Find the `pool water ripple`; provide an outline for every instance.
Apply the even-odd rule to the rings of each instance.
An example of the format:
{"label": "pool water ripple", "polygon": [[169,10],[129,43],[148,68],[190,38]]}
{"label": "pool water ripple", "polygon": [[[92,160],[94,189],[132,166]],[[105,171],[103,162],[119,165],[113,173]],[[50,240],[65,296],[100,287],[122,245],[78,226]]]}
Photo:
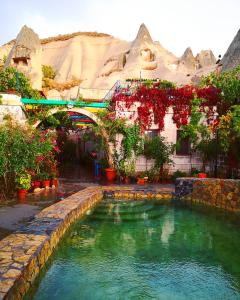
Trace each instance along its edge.
{"label": "pool water ripple", "polygon": [[[182,207],[161,204],[153,201],[137,201],[133,202],[104,200],[87,218],[76,223],[64,237],[48,265],[45,272],[42,272],[34,287],[25,298],[27,299],[42,300],[48,299],[67,300],[91,299],[95,300],[110,299],[159,299],[163,300],[208,299],[240,299],[240,227],[229,220],[227,216],[194,210]],[[147,216],[143,217],[143,211]]]}

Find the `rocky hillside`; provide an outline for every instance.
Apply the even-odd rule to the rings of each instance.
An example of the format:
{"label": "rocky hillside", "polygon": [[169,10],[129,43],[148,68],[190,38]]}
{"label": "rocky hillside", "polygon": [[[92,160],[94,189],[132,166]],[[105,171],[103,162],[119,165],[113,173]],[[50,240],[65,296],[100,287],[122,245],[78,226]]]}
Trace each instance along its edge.
{"label": "rocky hillside", "polygon": [[230,45],[227,51],[222,59],[222,69],[225,70],[232,69],[240,65],[240,29]]}
{"label": "rocky hillside", "polygon": [[[179,58],[167,50],[158,42],[153,41],[149,32],[145,25],[142,23],[134,41],[130,42],[122,40],[106,34],[98,33],[77,33],[48,38],[43,40],[39,40],[38,35],[25,25],[15,40],[0,47],[0,61],[5,60],[5,66],[13,65],[27,74],[38,89],[42,89],[39,79],[42,75],[40,70],[42,65],[50,65],[56,72],[55,80],[59,85],[74,80],[81,83],[81,93],[90,89],[96,89],[102,95],[115,84],[114,83],[118,80],[130,78],[158,78],[170,80],[180,84],[190,83],[192,79],[209,72],[216,68],[216,60],[211,50],[204,50],[194,56],[191,49],[187,48],[183,55]],[[80,88],[76,86],[64,91],[58,92],[56,90],[48,92],[51,97],[60,98],[76,98]]]}

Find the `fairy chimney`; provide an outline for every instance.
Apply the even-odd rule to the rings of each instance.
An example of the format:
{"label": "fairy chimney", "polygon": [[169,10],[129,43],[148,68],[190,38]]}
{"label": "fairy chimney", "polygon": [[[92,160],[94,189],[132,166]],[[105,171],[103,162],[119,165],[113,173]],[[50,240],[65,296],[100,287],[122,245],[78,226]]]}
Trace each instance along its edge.
{"label": "fairy chimney", "polygon": [[240,65],[240,29],[239,29],[237,34],[230,45],[227,51],[224,55],[221,61],[222,65],[222,70],[224,71],[230,69],[232,69]]}
{"label": "fairy chimney", "polygon": [[24,73],[29,79],[33,88],[40,90],[42,89],[42,68],[41,64],[42,58],[42,49],[40,40],[37,34],[30,28],[24,25],[18,35],[10,52],[5,63],[5,67],[11,66]]}

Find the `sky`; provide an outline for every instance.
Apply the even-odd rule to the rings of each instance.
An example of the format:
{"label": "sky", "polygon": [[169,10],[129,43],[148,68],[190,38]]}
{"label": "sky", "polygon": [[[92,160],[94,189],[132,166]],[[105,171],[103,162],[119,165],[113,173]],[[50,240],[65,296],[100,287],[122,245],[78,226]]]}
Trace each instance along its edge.
{"label": "sky", "polygon": [[94,31],[103,32],[128,41],[132,41],[136,36],[141,23],[145,23],[153,39],[160,42],[162,46],[178,56],[181,56],[187,47],[191,47],[195,56],[200,50],[212,49],[215,55],[224,54],[240,27],[240,0],[121,0],[10,0],[0,0],[0,45],[1,45],[16,37],[21,28],[25,24],[33,29],[42,38],[66,33],[70,33],[78,31]]}

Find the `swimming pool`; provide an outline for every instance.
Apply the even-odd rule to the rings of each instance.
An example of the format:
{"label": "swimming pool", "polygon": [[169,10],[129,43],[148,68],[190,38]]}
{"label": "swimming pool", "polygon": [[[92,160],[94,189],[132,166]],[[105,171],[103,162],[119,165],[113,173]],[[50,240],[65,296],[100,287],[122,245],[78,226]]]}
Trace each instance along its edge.
{"label": "swimming pool", "polygon": [[132,201],[105,199],[86,218],[75,223],[63,238],[54,254],[25,298],[38,300],[49,299],[72,299],[206,299],[240,299],[240,225],[230,221],[227,215],[217,213],[206,209],[200,210],[157,201],[143,200]]}

